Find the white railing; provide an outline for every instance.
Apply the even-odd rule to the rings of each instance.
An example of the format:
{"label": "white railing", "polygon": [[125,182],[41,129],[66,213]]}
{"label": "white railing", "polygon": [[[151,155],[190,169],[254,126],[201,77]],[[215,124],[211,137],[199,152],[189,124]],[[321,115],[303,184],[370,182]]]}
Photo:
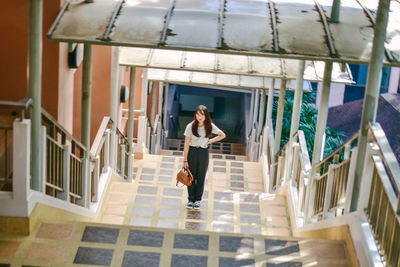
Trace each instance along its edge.
{"label": "white railing", "polygon": [[[361,175],[357,210],[350,210],[354,186],[355,168],[357,156],[357,134],[346,141],[342,146],[313,166],[310,163],[304,138],[304,134],[300,131],[285,146],[278,154],[279,158],[275,167],[277,174],[275,182],[271,176],[271,183],[274,183],[274,188],[278,188],[282,185],[289,185],[297,194],[293,203],[296,218],[294,220],[302,223],[296,225],[302,227],[336,217],[351,214],[355,211],[358,217],[368,219],[369,227],[373,233],[376,244],[383,261],[389,266],[400,266],[400,215],[400,166],[392,150],[380,125],[376,122],[369,127],[368,147],[366,152],[364,168]],[[310,173],[315,173],[314,179],[310,179]],[[305,198],[309,193],[309,199]],[[362,234],[367,235],[366,230]]]}

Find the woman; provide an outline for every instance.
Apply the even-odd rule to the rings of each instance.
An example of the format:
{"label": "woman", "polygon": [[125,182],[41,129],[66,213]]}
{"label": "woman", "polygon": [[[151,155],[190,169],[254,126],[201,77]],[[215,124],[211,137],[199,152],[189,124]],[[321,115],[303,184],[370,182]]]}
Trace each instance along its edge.
{"label": "woman", "polygon": [[[226,137],[225,133],[218,128],[214,123],[213,125],[207,106],[201,105],[196,108],[194,120],[187,125],[184,133],[185,137],[184,152],[184,158],[183,167],[190,170],[193,176],[194,180],[191,186],[188,187],[188,199],[187,208],[200,209],[200,201],[201,201],[204,189],[204,183],[209,161],[208,145],[221,140]],[[212,134],[218,135],[210,140]]]}

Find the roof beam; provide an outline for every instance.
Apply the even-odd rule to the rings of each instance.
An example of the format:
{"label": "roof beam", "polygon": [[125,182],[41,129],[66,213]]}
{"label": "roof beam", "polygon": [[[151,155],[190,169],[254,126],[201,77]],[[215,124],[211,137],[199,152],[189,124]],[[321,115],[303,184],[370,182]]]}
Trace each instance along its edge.
{"label": "roof beam", "polygon": [[165,41],[167,36],[168,30],[168,28],[173,11],[175,7],[176,0],[170,0],[168,11],[166,18],[165,17],[164,25],[162,33],[160,37],[160,44],[165,45]]}
{"label": "roof beam", "polygon": [[276,13],[275,6],[273,2],[269,0],[268,5],[270,11],[271,23],[272,30],[273,34],[273,49],[275,52],[279,52],[279,44],[277,28]]}
{"label": "roof beam", "polygon": [[113,14],[110,21],[102,38],[102,40],[111,40],[110,35],[115,23],[116,19],[120,12],[122,8],[122,6],[125,2],[125,0],[120,0],[120,1],[116,6],[113,12]]}
{"label": "roof beam", "polygon": [[338,53],[335,47],[332,39],[332,35],[330,30],[329,27],[328,21],[325,13],[323,9],[319,3],[315,0],[314,0],[316,9],[318,12],[321,18],[326,36],[326,39],[327,45],[330,51],[331,56],[333,57],[337,57],[338,55]]}

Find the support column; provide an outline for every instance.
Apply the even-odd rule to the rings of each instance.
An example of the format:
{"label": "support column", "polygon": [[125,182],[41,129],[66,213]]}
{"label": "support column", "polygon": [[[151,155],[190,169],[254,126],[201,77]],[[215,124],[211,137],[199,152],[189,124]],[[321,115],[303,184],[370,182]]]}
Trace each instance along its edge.
{"label": "support column", "polygon": [[111,129],[111,137],[110,160],[110,164],[111,168],[115,169],[117,162],[117,137],[116,132],[118,115],[118,100],[119,70],[119,65],[118,61],[119,57],[119,47],[114,47],[113,45],[112,50],[111,68],[110,89],[110,117],[113,122]]}
{"label": "support column", "polygon": [[327,120],[330,89],[332,70],[332,62],[325,62],[324,76],[318,112],[316,131],[314,141],[312,163],[310,178],[308,184],[307,189],[305,213],[306,220],[310,219],[309,218],[309,212],[311,212],[313,208],[313,202],[311,196],[313,189],[314,178],[316,174],[316,169],[315,165],[320,162],[323,152],[324,142],[323,144]]}
{"label": "support column", "polygon": [[132,182],[133,178],[133,165],[134,161],[133,152],[134,154],[133,148],[133,144],[134,122],[134,104],[135,90],[136,72],[136,68],[131,66],[130,71],[130,85],[129,104],[128,125],[128,139],[129,147],[128,168],[128,172],[127,176],[128,178],[128,182]]}
{"label": "support column", "polygon": [[333,0],[333,2],[332,6],[330,22],[335,23],[339,23],[340,12],[340,8],[341,2],[340,0]]}
{"label": "support column", "polygon": [[[255,97],[254,99],[255,93],[254,94],[255,90],[255,89],[251,89],[251,98],[249,114],[250,116],[250,132],[253,127],[253,123],[254,119],[253,117],[254,113],[253,108],[254,110],[254,103]],[[247,135],[251,132],[245,134],[247,134]]]}
{"label": "support column", "polygon": [[168,84],[166,84],[166,86],[164,88],[164,109],[163,114],[164,112],[163,120],[164,128],[167,132],[168,130],[168,122],[169,118],[168,113]]}
{"label": "support column", "polygon": [[290,138],[296,133],[299,127],[300,113],[302,104],[303,88],[303,79],[305,67],[305,63],[304,59],[299,61],[296,83],[296,87],[294,97],[292,115],[291,121]]}
{"label": "support column", "polygon": [[90,165],[89,161],[90,149],[90,137],[91,115],[91,97],[92,75],[92,46],[86,43],[84,46],[83,70],[82,87],[82,109],[81,130],[81,137],[82,143],[86,149],[83,160],[83,199],[79,201],[81,205],[88,208],[91,196],[91,188],[90,184],[91,180],[90,175]]}
{"label": "support column", "polygon": [[259,109],[259,113],[258,124],[259,124],[258,129],[258,136],[257,140],[258,140],[261,134],[262,130],[264,126],[264,121],[265,103],[265,96],[266,96],[264,88],[263,90],[262,88],[260,92],[261,94],[260,105]]}
{"label": "support column", "polygon": [[271,83],[269,88],[268,95],[267,109],[266,116],[266,124],[267,126],[272,125],[272,115],[273,103],[274,93],[275,79],[271,79]]}
{"label": "support column", "polygon": [[151,113],[150,120],[152,124],[154,130],[155,126],[156,122],[155,123],[156,111],[156,103],[157,97],[156,99],[157,94],[157,90],[156,89],[157,85],[156,82],[152,82],[151,91],[151,95],[152,99],[151,104]]}
{"label": "support column", "polygon": [[143,69],[142,80],[142,98],[141,105],[142,103],[143,116],[147,117],[147,94],[149,85],[148,84],[147,72],[147,68],[145,68]]}
{"label": "support column", "polygon": [[286,82],[288,82],[284,79],[282,79],[281,82],[279,99],[278,106],[276,121],[275,134],[274,144],[273,155],[273,162],[275,162],[275,156],[278,152],[280,148],[281,136],[282,128],[282,124],[284,112],[284,108],[286,92]]}
{"label": "support column", "polygon": [[41,164],[39,155],[43,152],[40,147],[41,125],[41,87],[42,65],[42,28],[43,6],[43,0],[30,0],[29,21],[29,97],[33,100],[33,104],[31,116],[31,160],[32,174],[31,188],[38,191],[40,188],[39,182],[40,178],[40,168]]}
{"label": "support column", "polygon": [[376,24],[374,30],[374,36],[371,57],[368,69],[367,81],[362,114],[358,142],[358,151],[356,163],[356,167],[353,191],[351,202],[351,211],[357,210],[360,185],[361,184],[362,172],[364,168],[364,164],[367,145],[368,129],[369,123],[376,121],[376,116],[379,96],[384,54],[384,44],[386,36],[386,31],[388,20],[388,13],[390,4],[390,0],[381,0],[378,7],[376,19]]}

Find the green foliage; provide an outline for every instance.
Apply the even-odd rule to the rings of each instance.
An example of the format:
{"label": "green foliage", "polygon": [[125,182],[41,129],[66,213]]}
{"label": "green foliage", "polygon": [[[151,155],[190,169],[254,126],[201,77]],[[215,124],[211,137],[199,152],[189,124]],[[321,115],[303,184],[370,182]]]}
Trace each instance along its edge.
{"label": "green foliage", "polygon": [[[303,100],[302,107],[300,112],[300,116],[299,129],[303,131],[305,136],[308,150],[311,160],[313,149],[315,136],[316,126],[318,111],[315,104],[316,100],[316,93],[313,89],[313,93],[303,94]],[[282,131],[281,148],[286,144],[289,138],[290,132],[292,111],[293,107],[293,102],[294,92],[287,92],[286,97],[283,120],[282,125]],[[342,132],[327,126],[325,131],[326,135],[325,144],[324,156],[328,155],[332,152],[338,147],[342,144],[342,138],[346,135]],[[273,115],[273,124],[275,129],[276,120],[276,116],[278,104],[278,98],[274,98]]]}

